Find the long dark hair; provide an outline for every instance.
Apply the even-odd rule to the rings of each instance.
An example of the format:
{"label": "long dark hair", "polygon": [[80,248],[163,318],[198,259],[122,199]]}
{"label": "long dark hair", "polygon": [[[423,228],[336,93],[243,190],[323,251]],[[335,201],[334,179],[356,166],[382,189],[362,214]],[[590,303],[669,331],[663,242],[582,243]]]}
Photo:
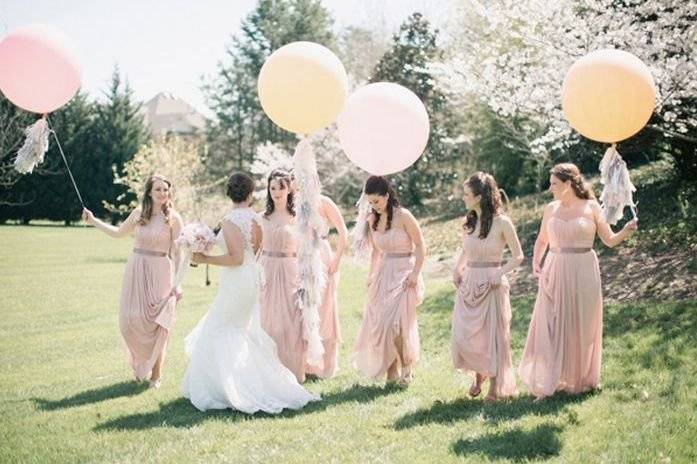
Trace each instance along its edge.
{"label": "long dark hair", "polygon": [[554,166],[549,172],[563,182],[570,181],[570,184],[575,194],[578,198],[587,200],[596,199],[590,183],[586,182],[578,167],[572,163],[562,163]]}
{"label": "long dark hair", "polygon": [[[386,230],[390,230],[394,212],[394,208],[399,207],[400,205],[399,199],[394,189],[391,185],[388,180],[380,176],[372,176],[367,179],[364,188],[364,194],[369,195],[373,195],[388,196],[386,208]],[[381,215],[377,211],[373,210],[374,220],[372,226],[372,230],[377,230],[378,225]]]}
{"label": "long dark hair", "polygon": [[266,208],[264,216],[267,217],[273,213],[275,209],[274,203],[270,193],[270,184],[275,179],[279,179],[282,185],[283,185],[288,189],[287,202],[286,208],[290,215],[295,217],[294,200],[294,193],[290,190],[291,181],[290,174],[286,171],[279,169],[274,169],[269,175],[267,181],[267,195]]}
{"label": "long dark hair", "polygon": [[[494,216],[501,213],[503,209],[501,195],[496,182],[493,176],[487,173],[481,172],[476,172],[465,181],[465,184],[470,190],[474,196],[480,196],[481,222],[478,238],[485,239],[488,235],[492,226]],[[469,235],[473,233],[477,225],[478,217],[477,213],[472,209],[467,213],[463,227]]]}
{"label": "long dark hair", "polygon": [[169,194],[167,202],[163,205],[162,209],[165,219],[166,224],[170,225],[170,211],[172,208],[172,204],[171,200],[173,192],[172,182],[163,176],[162,175],[154,174],[147,179],[144,190],[145,190],[142,200],[140,217],[138,221],[138,224],[143,226],[147,224],[152,217],[154,204],[150,195],[155,182],[156,181],[161,181],[168,186]]}

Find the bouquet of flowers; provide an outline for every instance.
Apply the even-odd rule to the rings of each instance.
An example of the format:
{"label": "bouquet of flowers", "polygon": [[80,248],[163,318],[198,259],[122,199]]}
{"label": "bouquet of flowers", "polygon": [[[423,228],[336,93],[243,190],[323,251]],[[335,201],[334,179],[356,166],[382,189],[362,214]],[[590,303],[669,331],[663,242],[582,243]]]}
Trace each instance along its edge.
{"label": "bouquet of flowers", "polygon": [[184,226],[180,234],[175,240],[175,244],[180,247],[180,257],[176,267],[176,271],[174,281],[174,288],[178,288],[181,284],[183,280],[190,263],[193,253],[206,253],[210,251],[215,244],[216,236],[214,232],[206,225],[199,222],[191,223]]}

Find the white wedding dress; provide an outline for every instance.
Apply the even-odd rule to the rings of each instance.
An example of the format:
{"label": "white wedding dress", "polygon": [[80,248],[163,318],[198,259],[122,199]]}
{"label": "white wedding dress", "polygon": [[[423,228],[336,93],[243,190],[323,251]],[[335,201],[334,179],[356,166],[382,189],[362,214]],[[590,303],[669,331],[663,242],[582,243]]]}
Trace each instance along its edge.
{"label": "white wedding dress", "polygon": [[[274,342],[262,329],[259,320],[259,295],[261,270],[256,262],[251,244],[251,223],[260,219],[251,208],[238,208],[228,213],[224,219],[237,226],[244,237],[244,263],[236,267],[221,267],[219,290],[209,310],[185,339],[185,350],[190,360],[182,384],[182,393],[200,410],[232,408],[250,414],[260,411],[279,414],[284,408],[297,409],[321,398],[310,393],[299,384],[293,374],[279,360]],[[227,251],[222,231],[218,235],[217,244]]]}

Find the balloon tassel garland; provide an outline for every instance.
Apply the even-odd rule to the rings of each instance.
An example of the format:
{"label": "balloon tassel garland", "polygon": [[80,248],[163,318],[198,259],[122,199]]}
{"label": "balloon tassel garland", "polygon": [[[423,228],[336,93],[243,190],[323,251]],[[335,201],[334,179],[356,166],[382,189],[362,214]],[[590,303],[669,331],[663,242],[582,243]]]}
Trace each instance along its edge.
{"label": "balloon tassel garland", "polygon": [[319,213],[321,188],[314,155],[310,142],[306,138],[307,134],[312,134],[333,123],[343,108],[348,91],[348,77],[342,63],[332,51],[319,44],[303,41],[288,43],[276,50],[266,59],[259,73],[257,87],[260,103],[265,113],[276,125],[299,136],[300,140],[296,147],[294,155],[294,172],[298,186],[297,221],[298,250],[297,254],[299,286],[294,298],[301,311],[304,336],[307,342],[306,363],[314,367],[323,368],[323,358],[324,350],[319,330],[320,321],[319,310],[326,281],[323,264],[319,255],[321,237],[327,233],[327,227]]}
{"label": "balloon tassel garland", "polygon": [[26,138],[24,144],[18,151],[14,163],[14,168],[21,174],[32,173],[36,165],[42,163],[49,146],[49,134],[53,135],[80,203],[84,207],[84,203],[56,134],[52,128],[47,114],[58,109],[70,101],[80,87],[80,69],[74,45],[68,37],[58,30],[44,24],[35,24],[20,28],[8,34],[0,43],[0,90],[5,97],[15,105],[23,110],[41,114],[41,118],[25,130]]}
{"label": "balloon tassel garland", "polygon": [[294,155],[294,175],[298,184],[299,198],[297,209],[297,230],[299,238],[298,261],[299,287],[296,294],[296,302],[302,312],[303,328],[304,335],[308,344],[307,351],[307,361],[309,365],[322,368],[324,350],[321,337],[319,332],[320,320],[318,309],[322,300],[322,295],[326,282],[319,250],[321,249],[321,238],[326,232],[326,225],[319,213],[321,184],[318,177],[315,159],[311,144],[305,137],[300,137],[300,141],[296,147]]}
{"label": "balloon tassel garland", "polygon": [[626,163],[616,149],[616,144],[613,143],[606,151],[603,158],[600,163],[599,169],[601,173],[601,182],[603,185],[603,190],[599,198],[602,204],[602,209],[605,219],[610,225],[614,225],[622,218],[625,206],[629,206],[633,215],[634,219],[637,219],[637,209],[632,197],[632,193],[636,191],[636,187],[632,184]]}
{"label": "balloon tassel garland", "polygon": [[635,135],[647,124],[654,110],[656,97],[656,87],[649,68],[637,57],[623,50],[603,49],[591,52],[574,62],[567,72],[562,87],[562,110],[571,127],[587,138],[600,142],[612,144],[605,153],[599,167],[603,189],[600,199],[605,220],[613,226],[622,218],[625,206],[630,206],[634,219],[637,219],[636,205],[631,194],[637,190],[631,181],[626,164],[616,149],[616,143]]}
{"label": "balloon tassel garland", "polygon": [[25,129],[26,138],[24,143],[17,153],[14,164],[15,170],[23,174],[32,173],[37,164],[41,164],[48,149],[49,145],[49,133],[53,136],[64,163],[81,206],[85,207],[83,200],[57,136],[55,132],[51,127],[47,115],[45,115],[36,122]]}
{"label": "balloon tassel garland", "polygon": [[356,205],[358,212],[355,224],[350,233],[353,243],[354,255],[358,258],[367,260],[372,249],[369,234],[370,235],[368,218],[370,214],[371,207],[365,194],[362,193]]}
{"label": "balloon tassel garland", "polygon": [[49,134],[49,130],[46,117],[44,116],[25,129],[26,138],[24,143],[17,153],[14,163],[15,170],[21,174],[31,173],[36,165],[42,163],[49,144],[48,138]]}

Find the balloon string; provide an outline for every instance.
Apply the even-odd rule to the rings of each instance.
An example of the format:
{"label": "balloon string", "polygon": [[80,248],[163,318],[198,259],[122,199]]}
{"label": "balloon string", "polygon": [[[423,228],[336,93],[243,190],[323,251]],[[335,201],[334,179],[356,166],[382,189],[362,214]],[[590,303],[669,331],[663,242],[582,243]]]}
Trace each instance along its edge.
{"label": "balloon string", "polygon": [[66,167],[76,193],[80,203],[83,208],[85,208],[84,203],[69,166],[67,160],[63,151],[56,133],[51,126],[48,116],[44,115],[46,119],[49,129],[55,140],[61,155]]}

